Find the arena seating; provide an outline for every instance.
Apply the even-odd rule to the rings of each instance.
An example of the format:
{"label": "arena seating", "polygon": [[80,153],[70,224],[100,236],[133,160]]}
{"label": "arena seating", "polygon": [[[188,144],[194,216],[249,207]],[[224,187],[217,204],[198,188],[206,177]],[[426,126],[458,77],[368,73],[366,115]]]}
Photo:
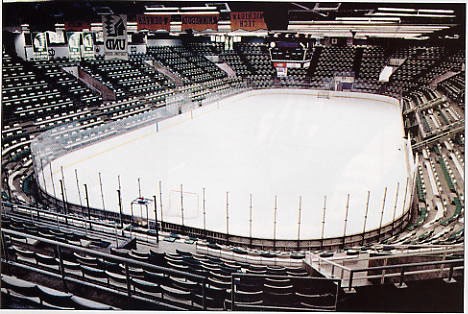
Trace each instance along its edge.
{"label": "arena seating", "polygon": [[222,59],[234,70],[237,76],[239,76],[243,77],[251,75],[252,73],[249,69],[246,63],[242,61],[240,54],[239,54],[233,50],[225,50],[221,55]]}
{"label": "arena seating", "polygon": [[[303,50],[272,49],[271,56],[266,43],[235,42],[231,50],[216,42],[187,42],[179,46],[147,47],[147,54],[130,54],[129,60],[103,60],[70,61],[63,59],[27,62],[4,52],[2,75],[2,164],[9,181],[3,183],[10,193],[2,193],[2,199],[29,205],[33,200],[34,178],[29,144],[41,132],[54,128],[76,132],[150,111],[163,106],[182,94],[196,105],[215,99],[235,88],[263,88],[274,87],[331,89],[334,75],[341,72],[355,72],[355,81],[350,90],[402,97],[402,115],[414,144],[419,145],[420,161],[415,181],[416,205],[410,223],[398,234],[388,235],[375,245],[450,245],[464,243],[464,136],[454,131],[464,124],[464,49],[433,46],[384,48],[380,46],[318,46],[308,52],[305,59],[312,58],[310,68],[289,68],[287,77],[278,79],[270,57],[301,61]],[[6,215],[2,209],[2,228],[16,233],[5,234],[3,244],[8,264],[36,273],[46,273],[60,279],[62,272],[67,279],[92,287],[101,294],[113,290],[122,298],[129,297],[132,302],[143,302],[150,308],[201,310],[204,303],[208,309],[222,310],[234,308],[239,310],[274,309],[278,307],[295,307],[304,310],[336,310],[336,294],[329,292],[336,286],[304,286],[304,282],[314,277],[302,263],[306,252],[277,252],[228,246],[163,232],[164,249],[153,246],[154,234],[149,231],[117,229],[108,219],[94,214],[91,222],[75,225],[63,223],[64,216],[54,221],[51,217]],[[118,302],[106,304],[64,291],[51,290],[44,282],[23,281],[10,275],[2,275],[2,297],[11,302],[24,302],[35,308],[70,309],[112,309],[120,307]],[[94,90],[66,71],[66,67],[78,67],[112,90],[116,96],[115,100],[105,100]],[[390,59],[402,59],[402,63],[386,83],[378,82],[379,74]],[[343,255],[352,256],[363,251],[379,254],[391,254],[370,244],[354,247],[344,247]],[[234,70],[236,77],[230,77],[205,56],[217,56]],[[324,249],[314,253],[328,259],[336,254]],[[124,248],[130,241],[136,241],[136,246]],[[238,281],[232,281],[232,274],[240,276]],[[58,205],[48,208],[61,211]],[[70,213],[70,219],[80,216]],[[233,282],[237,290],[231,291]]]}
{"label": "arena seating", "polygon": [[49,84],[55,86],[63,93],[69,96],[77,104],[92,107],[97,106],[102,101],[101,97],[91,90],[71,74],[62,69],[64,67],[77,66],[77,62],[55,62],[37,61],[32,65],[38,76],[43,76]]}
{"label": "arena seating", "polygon": [[39,80],[37,76],[31,71],[27,71],[22,61],[12,59],[4,54],[2,73],[3,77],[2,88],[2,92],[3,108],[6,121],[12,120],[21,121],[30,121],[32,117],[37,118],[45,115],[62,111],[65,108],[73,108],[74,105],[71,99],[65,97],[56,89],[51,89],[45,80]]}
{"label": "arena seating", "polygon": [[392,58],[404,59],[403,64],[397,68],[390,78],[390,81],[387,85],[387,93],[391,95],[397,95],[415,88],[418,86],[417,81],[418,76],[422,75],[432,67],[443,56],[445,52],[443,47],[415,47],[413,48],[407,48],[399,50],[393,54]]}
{"label": "arena seating", "polygon": [[[232,259],[176,249],[175,253],[161,253],[152,249],[117,249],[104,235],[85,233],[68,224],[57,228],[52,228],[41,219],[32,220],[27,216],[3,216],[2,218],[2,228],[17,233],[4,235],[4,242],[9,260],[19,264],[58,274],[63,266],[66,277],[92,284],[97,288],[110,287],[115,290],[126,291],[130,289],[132,295],[154,301],[158,300],[186,308],[200,308],[203,303],[203,292],[200,279],[204,278],[206,283],[205,292],[205,303],[209,309],[223,309],[230,306],[231,294],[231,273],[265,275],[257,280],[251,278],[249,284],[241,286],[247,292],[259,285],[266,292],[259,295],[262,304],[281,306],[273,296],[281,299],[283,303],[289,298],[298,298],[298,303],[291,303],[289,307],[309,307],[326,309],[331,306],[335,308],[337,285],[327,286],[329,282],[313,286],[303,284],[307,278],[311,278],[302,266],[265,265],[242,262]],[[62,247],[58,253],[51,241],[66,243],[72,247]],[[318,289],[325,290],[332,288],[333,295],[329,292],[322,294],[312,292]],[[235,306],[246,305],[240,297]],[[91,249],[96,253],[80,252],[85,248]],[[276,280],[279,275],[282,280]]]}
{"label": "arena seating", "polygon": [[383,84],[378,82],[380,73],[385,65],[384,53],[384,49],[380,47],[368,47],[364,49],[359,70],[358,75],[353,85],[353,90],[358,91],[373,93],[378,93],[382,85]]}
{"label": "arena seating", "polygon": [[224,50],[223,43],[215,42],[189,42],[186,47],[198,55],[202,56],[221,55]]}
{"label": "arena seating", "polygon": [[172,47],[150,47],[148,50],[153,57],[182,77],[184,83],[200,83],[215,79],[219,79],[227,76],[225,72],[221,70],[202,56],[182,46],[176,46]]}
{"label": "arena seating", "polygon": [[124,94],[130,96],[143,94],[149,92],[160,90],[161,86],[159,82],[145,73],[141,71],[129,61],[119,60],[97,60],[95,61],[88,61],[88,65],[91,70],[91,72],[98,75],[111,84],[116,90],[120,89],[123,90]]}
{"label": "arena seating", "polygon": [[321,51],[317,66],[312,74],[312,77],[315,82],[325,79],[332,79],[337,72],[352,72],[354,63],[355,51],[355,47],[335,47],[323,47],[322,51]]}
{"label": "arena seating", "polygon": [[245,77],[253,82],[253,84],[263,87],[271,85],[266,81],[270,81],[272,77],[276,74],[276,72],[272,65],[271,60],[266,44],[254,43],[255,44],[243,43],[234,43],[234,50],[239,54],[240,58],[247,66],[251,73]]}
{"label": "arena seating", "polygon": [[439,90],[445,93],[449,98],[458,103],[464,105],[464,100],[465,82],[464,77],[465,79],[465,73],[464,71],[442,82],[438,86]]}
{"label": "arena seating", "polygon": [[108,310],[112,309],[116,310],[117,308],[77,296],[70,293],[66,293],[40,285],[35,284],[12,276],[2,275],[1,277],[2,289],[2,294],[4,294],[6,299],[12,298],[26,306],[26,304],[30,304],[34,307],[37,307],[42,309],[61,310]]}

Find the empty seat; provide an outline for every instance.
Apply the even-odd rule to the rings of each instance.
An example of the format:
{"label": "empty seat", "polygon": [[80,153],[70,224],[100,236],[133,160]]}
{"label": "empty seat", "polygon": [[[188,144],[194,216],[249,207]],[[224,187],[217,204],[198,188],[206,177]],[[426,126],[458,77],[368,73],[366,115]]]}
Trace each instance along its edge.
{"label": "empty seat", "polygon": [[132,286],[133,284],[134,289],[137,288],[145,292],[152,293],[160,293],[163,291],[162,290],[159,284],[157,284],[147,281],[134,278],[131,279]]}
{"label": "empty seat", "polygon": [[68,308],[73,308],[73,303],[71,300],[72,294],[66,293],[56,290],[52,289],[42,286],[38,286],[39,296],[42,302],[45,302],[49,304],[54,306],[58,306]]}
{"label": "empty seat", "polygon": [[75,309],[82,310],[109,310],[116,309],[112,307],[112,306],[98,302],[76,296],[72,296],[70,299]]}

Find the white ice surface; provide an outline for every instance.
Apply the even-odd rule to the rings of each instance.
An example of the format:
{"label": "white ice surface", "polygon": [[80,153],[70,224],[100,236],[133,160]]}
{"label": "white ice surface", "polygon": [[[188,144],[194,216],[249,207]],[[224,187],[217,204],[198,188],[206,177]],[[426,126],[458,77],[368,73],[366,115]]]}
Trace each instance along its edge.
{"label": "white ice surface", "polygon": [[[130,214],[130,202],[138,196],[137,179],[141,178],[142,196],[150,198],[156,194],[159,200],[158,180],[162,182],[163,220],[181,224],[180,185],[183,183],[184,224],[203,228],[202,188],[206,188],[206,226],[208,230],[226,232],[226,192],[229,192],[229,234],[249,236],[249,193],[253,195],[252,237],[273,238],[275,194],[278,198],[276,239],[297,239],[299,195],[302,197],[301,239],[320,238],[324,195],[327,195],[325,237],[342,236],[344,229],[346,194],[351,194],[346,235],[362,232],[367,192],[371,190],[367,230],[379,227],[385,186],[387,190],[383,221],[383,226],[394,218],[397,181],[400,183],[396,217],[402,215],[405,184],[408,174],[401,114],[397,104],[361,98],[337,98],[323,99],[309,95],[307,91],[279,90],[266,90],[261,93],[251,92],[228,98],[197,111],[192,115],[179,116],[161,124],[158,133],[154,124],[72,152],[52,162],[56,196],[60,195],[58,182],[62,178],[60,169],[63,165],[67,202],[80,204],[75,176],[77,170],[82,204],[85,204],[83,184],[87,183],[92,207],[103,208],[98,173],[102,176],[105,210],[118,211],[118,176],[120,176],[124,212]],[[46,166],[45,180],[48,193],[53,195],[51,176]],[[140,216],[140,207],[135,207],[135,215]],[[149,218],[154,217],[152,204]]]}

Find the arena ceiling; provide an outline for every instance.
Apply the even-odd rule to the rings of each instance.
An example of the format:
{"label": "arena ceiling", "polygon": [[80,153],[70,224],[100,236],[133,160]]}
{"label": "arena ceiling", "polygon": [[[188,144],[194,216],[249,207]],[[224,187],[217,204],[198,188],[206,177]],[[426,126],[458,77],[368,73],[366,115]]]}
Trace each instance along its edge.
{"label": "arena ceiling", "polygon": [[221,18],[229,19],[229,11],[263,11],[265,20],[270,30],[297,32],[314,36],[326,36],[345,37],[352,34],[362,38],[369,37],[424,39],[435,33],[460,33],[459,36],[463,36],[465,27],[465,3],[373,3],[351,2],[336,3],[326,2],[286,2],[248,1],[224,2],[164,1],[160,2],[148,1],[49,1],[45,0],[35,1],[18,1],[6,0],[3,4],[3,26],[17,26],[26,22],[33,29],[40,31],[52,29],[56,23],[62,23],[68,20],[83,20],[100,21],[100,15],[107,12],[126,13],[130,19],[137,14],[150,11],[155,8],[162,9],[174,9],[181,10],[188,7],[214,7],[219,12]]}

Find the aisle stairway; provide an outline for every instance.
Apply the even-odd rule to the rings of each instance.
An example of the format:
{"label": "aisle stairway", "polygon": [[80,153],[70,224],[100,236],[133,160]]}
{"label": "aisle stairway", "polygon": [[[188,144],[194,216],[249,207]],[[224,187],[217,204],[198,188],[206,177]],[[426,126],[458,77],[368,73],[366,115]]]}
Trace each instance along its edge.
{"label": "aisle stairway", "polygon": [[183,84],[182,80],[179,76],[174,73],[168,68],[161,64],[160,62],[154,60],[151,62],[152,61],[147,61],[148,63],[149,64],[153,66],[155,70],[169,78],[170,80],[174,82],[176,86],[182,86]]}
{"label": "aisle stairway", "polygon": [[429,84],[430,87],[435,88],[436,88],[438,84],[444,81],[449,79],[454,76],[460,73],[461,72],[447,71],[441,75],[434,78]]}
{"label": "aisle stairway", "polygon": [[225,62],[221,63],[215,63],[216,66],[222,70],[227,73],[228,77],[236,77],[236,74],[234,70]]}

